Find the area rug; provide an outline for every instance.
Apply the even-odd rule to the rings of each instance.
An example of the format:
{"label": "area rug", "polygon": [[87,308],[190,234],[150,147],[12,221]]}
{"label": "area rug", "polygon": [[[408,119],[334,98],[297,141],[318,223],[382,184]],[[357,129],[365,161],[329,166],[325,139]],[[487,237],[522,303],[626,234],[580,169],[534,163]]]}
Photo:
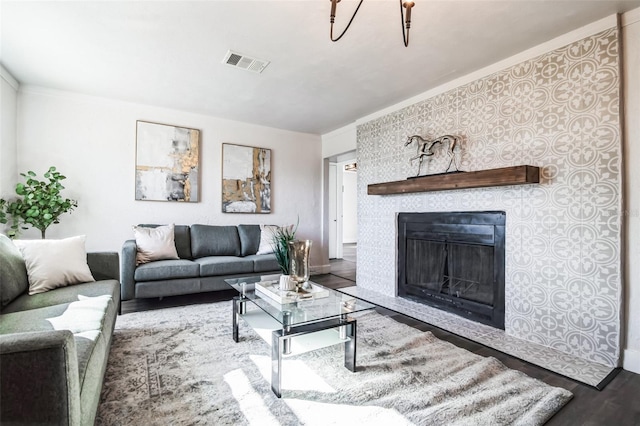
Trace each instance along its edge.
{"label": "area rug", "polygon": [[108,425],[361,425],[541,425],[573,397],[568,390],[551,386],[506,367],[494,358],[477,355],[436,338],[429,332],[423,332],[372,311],[358,315],[357,372],[353,373],[345,368],[342,344],[289,358],[283,362],[283,398],[277,399],[270,389],[270,346],[247,326],[240,326],[240,343],[234,343],[231,334],[231,301],[125,314],[118,317],[99,408],[97,424]]}

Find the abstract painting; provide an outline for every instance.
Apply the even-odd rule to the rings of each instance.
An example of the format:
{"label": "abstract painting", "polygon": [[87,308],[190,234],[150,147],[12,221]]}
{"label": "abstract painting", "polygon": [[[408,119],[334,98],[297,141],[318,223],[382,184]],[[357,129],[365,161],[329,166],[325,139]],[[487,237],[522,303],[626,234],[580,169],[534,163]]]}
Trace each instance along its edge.
{"label": "abstract painting", "polygon": [[271,150],[269,149],[229,144],[223,144],[223,177],[222,200],[222,211],[228,213],[271,213]]}
{"label": "abstract painting", "polygon": [[136,171],[135,192],[135,200],[166,201],[199,202],[199,148],[200,130],[142,121],[137,121]]}

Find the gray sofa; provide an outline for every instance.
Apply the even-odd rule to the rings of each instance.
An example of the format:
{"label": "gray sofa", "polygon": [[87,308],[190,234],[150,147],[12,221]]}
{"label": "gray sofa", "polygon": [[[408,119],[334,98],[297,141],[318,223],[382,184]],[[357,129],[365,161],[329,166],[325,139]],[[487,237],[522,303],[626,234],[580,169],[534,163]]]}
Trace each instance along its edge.
{"label": "gray sofa", "polygon": [[[118,253],[89,253],[87,257],[88,263],[96,282],[78,284],[59,288],[35,295],[28,295],[28,280],[25,264],[20,252],[6,236],[0,235],[0,394],[0,424],[47,424],[92,425],[95,419],[120,298]],[[66,329],[55,330],[48,320],[73,311],[70,304],[79,300],[78,295],[91,297],[111,295],[104,313],[100,310],[97,315],[100,320],[73,326],[75,333]]]}
{"label": "gray sofa", "polygon": [[[141,298],[151,298],[231,289],[224,280],[228,278],[234,278],[253,275],[276,274],[280,271],[274,254],[257,255],[261,231],[259,225],[217,226],[196,224],[191,226],[175,225],[175,245],[180,260],[159,260],[136,266],[136,240],[128,240],[123,244],[121,256],[121,296],[123,301]],[[159,225],[140,225],[154,227]]]}

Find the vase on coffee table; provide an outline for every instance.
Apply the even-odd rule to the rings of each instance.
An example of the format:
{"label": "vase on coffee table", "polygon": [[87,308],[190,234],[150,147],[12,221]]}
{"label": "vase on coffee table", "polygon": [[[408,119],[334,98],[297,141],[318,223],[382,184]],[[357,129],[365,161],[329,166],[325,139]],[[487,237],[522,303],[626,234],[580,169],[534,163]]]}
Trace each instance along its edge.
{"label": "vase on coffee table", "polygon": [[297,284],[300,287],[304,286],[308,281],[310,276],[309,259],[309,255],[312,242],[311,240],[297,240],[288,242],[289,248],[290,266],[289,271],[291,280]]}

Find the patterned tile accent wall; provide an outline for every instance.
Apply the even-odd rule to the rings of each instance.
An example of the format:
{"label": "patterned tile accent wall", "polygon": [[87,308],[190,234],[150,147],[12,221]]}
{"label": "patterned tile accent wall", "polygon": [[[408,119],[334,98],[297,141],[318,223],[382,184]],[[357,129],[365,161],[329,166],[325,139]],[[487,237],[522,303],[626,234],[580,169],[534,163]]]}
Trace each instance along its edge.
{"label": "patterned tile accent wall", "polygon": [[[503,210],[507,212],[506,243],[506,333],[586,359],[611,366],[618,365],[620,356],[621,312],[621,228],[622,218],[620,90],[618,29],[613,28],[559,49],[358,126],[358,286],[390,296],[395,295],[396,273],[396,212]],[[415,145],[405,147],[404,143],[413,133],[432,138],[446,134],[461,136],[460,169],[469,171],[527,164],[541,167],[541,184],[384,196],[367,196],[367,184],[399,180],[415,175],[417,164],[410,165],[408,159],[417,153]]]}

